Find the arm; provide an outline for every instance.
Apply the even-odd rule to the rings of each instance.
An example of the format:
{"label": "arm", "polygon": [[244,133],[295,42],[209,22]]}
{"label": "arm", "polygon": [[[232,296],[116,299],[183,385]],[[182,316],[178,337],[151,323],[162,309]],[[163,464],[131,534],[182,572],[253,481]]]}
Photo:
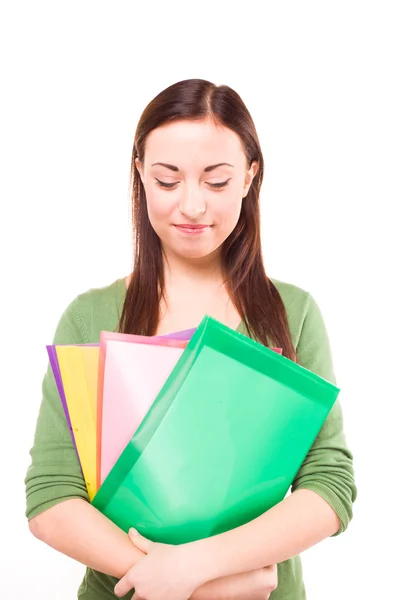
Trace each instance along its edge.
{"label": "arm", "polygon": [[[189,545],[188,550],[199,565],[204,580],[283,561],[301,552],[329,536],[338,535],[346,529],[352,517],[352,504],[356,498],[356,491],[351,453],[346,445],[340,404],[337,400],[295,478],[292,485],[292,494],[266,513],[251,522],[231,531]],[[324,322],[318,306],[309,294],[297,348],[299,362],[306,368],[335,383],[330,346]]]}

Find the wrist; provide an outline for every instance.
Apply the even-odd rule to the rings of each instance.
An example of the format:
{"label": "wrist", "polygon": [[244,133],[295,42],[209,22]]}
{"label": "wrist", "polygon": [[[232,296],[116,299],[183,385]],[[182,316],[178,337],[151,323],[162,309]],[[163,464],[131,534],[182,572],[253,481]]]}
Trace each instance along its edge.
{"label": "wrist", "polygon": [[192,570],[195,586],[199,587],[222,576],[219,572],[218,566],[214,556],[207,546],[207,538],[181,545],[185,556],[187,567],[191,572]]}

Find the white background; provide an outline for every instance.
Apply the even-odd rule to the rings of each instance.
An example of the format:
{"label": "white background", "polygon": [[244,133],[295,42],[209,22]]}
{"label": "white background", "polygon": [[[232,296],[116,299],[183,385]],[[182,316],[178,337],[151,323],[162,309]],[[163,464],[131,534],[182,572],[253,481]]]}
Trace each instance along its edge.
{"label": "white background", "polygon": [[3,349],[0,408],[2,580],[0,594],[1,600],[65,600],[74,598],[84,568],[30,536],[25,519],[24,480],[41,393],[41,382],[48,362],[44,344],[50,343],[61,312],[77,294],[127,275],[131,267],[128,178],[134,131],[141,112],[156,94],[175,81],[196,77],[230,85],[242,96],[256,123],[266,161],[262,200],[263,246],[268,275],[307,288],[319,303],[329,331],[344,412],[347,440],[354,454],[359,497],[354,507],[354,519],[345,535],[325,541],[304,554],[303,561],[309,600],[394,598],[398,590],[398,554],[399,374],[398,229],[400,145],[399,40],[400,21],[395,2],[365,1],[244,3],[220,2],[165,2],[144,7],[137,2],[4,2],[0,13],[1,95],[1,344]]}

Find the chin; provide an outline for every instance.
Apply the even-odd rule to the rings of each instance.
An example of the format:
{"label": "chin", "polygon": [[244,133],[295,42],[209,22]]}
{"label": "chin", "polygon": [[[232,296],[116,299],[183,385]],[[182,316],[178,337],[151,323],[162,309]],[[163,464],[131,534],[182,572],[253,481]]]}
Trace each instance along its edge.
{"label": "chin", "polygon": [[178,247],[174,246],[169,246],[170,250],[176,255],[182,258],[192,260],[199,260],[204,259],[215,253],[217,255],[219,248],[217,247],[207,247],[199,248],[192,247],[191,248],[189,244],[185,247],[181,246]]}
{"label": "chin", "polygon": [[178,249],[180,250],[175,253],[185,259],[200,260],[210,255],[213,251],[208,252],[206,251],[202,251],[191,249]]}

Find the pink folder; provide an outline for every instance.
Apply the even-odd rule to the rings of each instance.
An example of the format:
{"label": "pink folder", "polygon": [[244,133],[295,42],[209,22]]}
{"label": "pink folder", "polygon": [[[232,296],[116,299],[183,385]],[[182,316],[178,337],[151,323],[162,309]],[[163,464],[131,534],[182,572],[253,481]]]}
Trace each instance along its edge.
{"label": "pink folder", "polygon": [[100,338],[97,419],[97,489],[98,489],[131,438],[186,346],[194,330],[189,330],[186,340],[169,337],[152,337],[101,331]]}

